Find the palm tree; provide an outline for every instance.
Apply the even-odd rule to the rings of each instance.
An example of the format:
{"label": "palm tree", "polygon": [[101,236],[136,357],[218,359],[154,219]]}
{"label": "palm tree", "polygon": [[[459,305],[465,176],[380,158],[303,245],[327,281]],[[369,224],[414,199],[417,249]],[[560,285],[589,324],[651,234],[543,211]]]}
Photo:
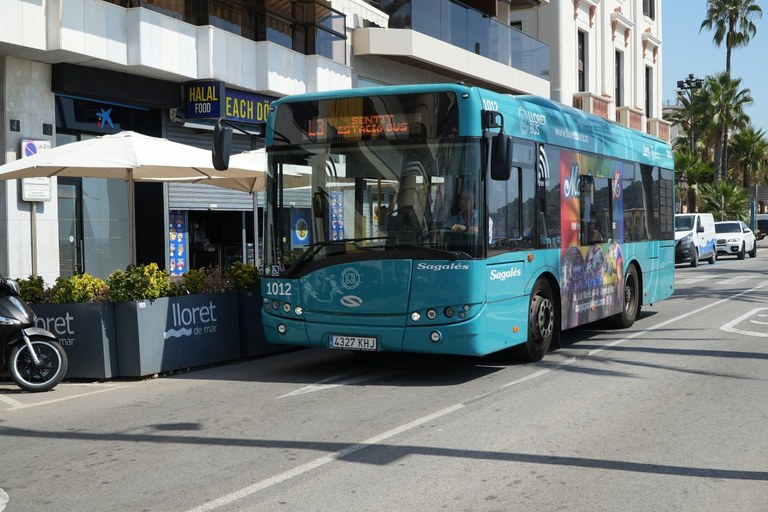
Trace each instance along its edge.
{"label": "palm tree", "polygon": [[731,53],[733,49],[746,46],[756,34],[756,27],[752,20],[762,16],[762,10],[757,4],[757,0],[708,0],[706,19],[701,23],[700,31],[704,29],[714,30],[713,40],[716,46],[721,46],[725,41],[726,51],[726,71],[730,76],[731,66]]}
{"label": "palm tree", "polygon": [[733,137],[729,142],[732,156],[732,161],[735,165],[735,170],[740,171],[742,184],[746,191],[748,190],[752,181],[757,181],[759,177],[758,173],[765,163],[768,158],[768,142],[765,129],[756,129],[751,124],[735,133]]}
{"label": "palm tree", "polygon": [[750,119],[745,111],[745,107],[753,103],[750,89],[740,89],[741,78],[732,79],[726,71],[707,77],[705,82],[706,96],[708,100],[706,107],[707,111],[705,118],[709,119],[716,134],[714,153],[715,173],[715,182],[726,177],[728,161],[728,133],[730,129],[741,129],[749,124]]}
{"label": "palm tree", "polygon": [[747,220],[749,215],[748,210],[749,203],[746,191],[739,185],[727,180],[721,180],[711,184],[700,185],[702,211],[711,212],[717,221],[730,220]]}
{"label": "palm tree", "polygon": [[710,164],[707,163],[699,156],[686,151],[675,150],[674,154],[675,164],[675,180],[678,185],[682,189],[681,194],[685,194],[685,198],[681,200],[686,206],[685,211],[691,212],[696,211],[697,191],[701,185],[707,184],[711,182],[713,177],[713,170]]}

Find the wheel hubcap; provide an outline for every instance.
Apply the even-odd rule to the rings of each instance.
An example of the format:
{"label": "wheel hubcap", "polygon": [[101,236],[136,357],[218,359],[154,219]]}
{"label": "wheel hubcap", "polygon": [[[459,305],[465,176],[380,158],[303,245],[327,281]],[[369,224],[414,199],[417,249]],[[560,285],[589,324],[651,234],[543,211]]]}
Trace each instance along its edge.
{"label": "wheel hubcap", "polygon": [[553,305],[549,299],[542,298],[537,313],[537,325],[542,338],[547,338],[552,335],[554,322]]}

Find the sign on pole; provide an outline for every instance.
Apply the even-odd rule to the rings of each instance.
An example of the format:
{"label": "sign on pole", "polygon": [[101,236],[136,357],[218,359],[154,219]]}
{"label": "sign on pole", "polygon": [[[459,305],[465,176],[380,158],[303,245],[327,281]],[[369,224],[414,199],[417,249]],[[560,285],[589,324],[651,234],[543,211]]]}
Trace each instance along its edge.
{"label": "sign on pole", "polygon": [[[30,202],[51,201],[51,180],[47,177],[22,178],[22,200]],[[33,156],[41,150],[49,149],[51,145],[50,141],[46,140],[22,140],[21,149],[22,158]]]}

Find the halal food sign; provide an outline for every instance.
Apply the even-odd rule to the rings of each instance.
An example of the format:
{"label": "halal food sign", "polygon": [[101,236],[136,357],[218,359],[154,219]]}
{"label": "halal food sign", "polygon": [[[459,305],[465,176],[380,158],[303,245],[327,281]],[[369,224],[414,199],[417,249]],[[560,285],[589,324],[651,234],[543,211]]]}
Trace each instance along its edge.
{"label": "halal food sign", "polygon": [[258,124],[265,123],[269,109],[270,103],[274,98],[248,92],[226,88],[223,82],[215,81],[202,81],[185,84],[184,96],[186,107],[186,119],[217,119],[222,118],[233,121],[247,123]]}

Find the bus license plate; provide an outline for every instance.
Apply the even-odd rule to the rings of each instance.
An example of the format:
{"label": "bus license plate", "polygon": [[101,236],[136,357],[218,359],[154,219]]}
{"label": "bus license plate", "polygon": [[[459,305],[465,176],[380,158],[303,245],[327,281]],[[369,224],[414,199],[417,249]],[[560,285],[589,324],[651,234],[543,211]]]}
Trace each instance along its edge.
{"label": "bus license plate", "polygon": [[377,351],[377,338],[373,337],[347,336],[343,335],[329,335],[329,348],[354,350]]}

